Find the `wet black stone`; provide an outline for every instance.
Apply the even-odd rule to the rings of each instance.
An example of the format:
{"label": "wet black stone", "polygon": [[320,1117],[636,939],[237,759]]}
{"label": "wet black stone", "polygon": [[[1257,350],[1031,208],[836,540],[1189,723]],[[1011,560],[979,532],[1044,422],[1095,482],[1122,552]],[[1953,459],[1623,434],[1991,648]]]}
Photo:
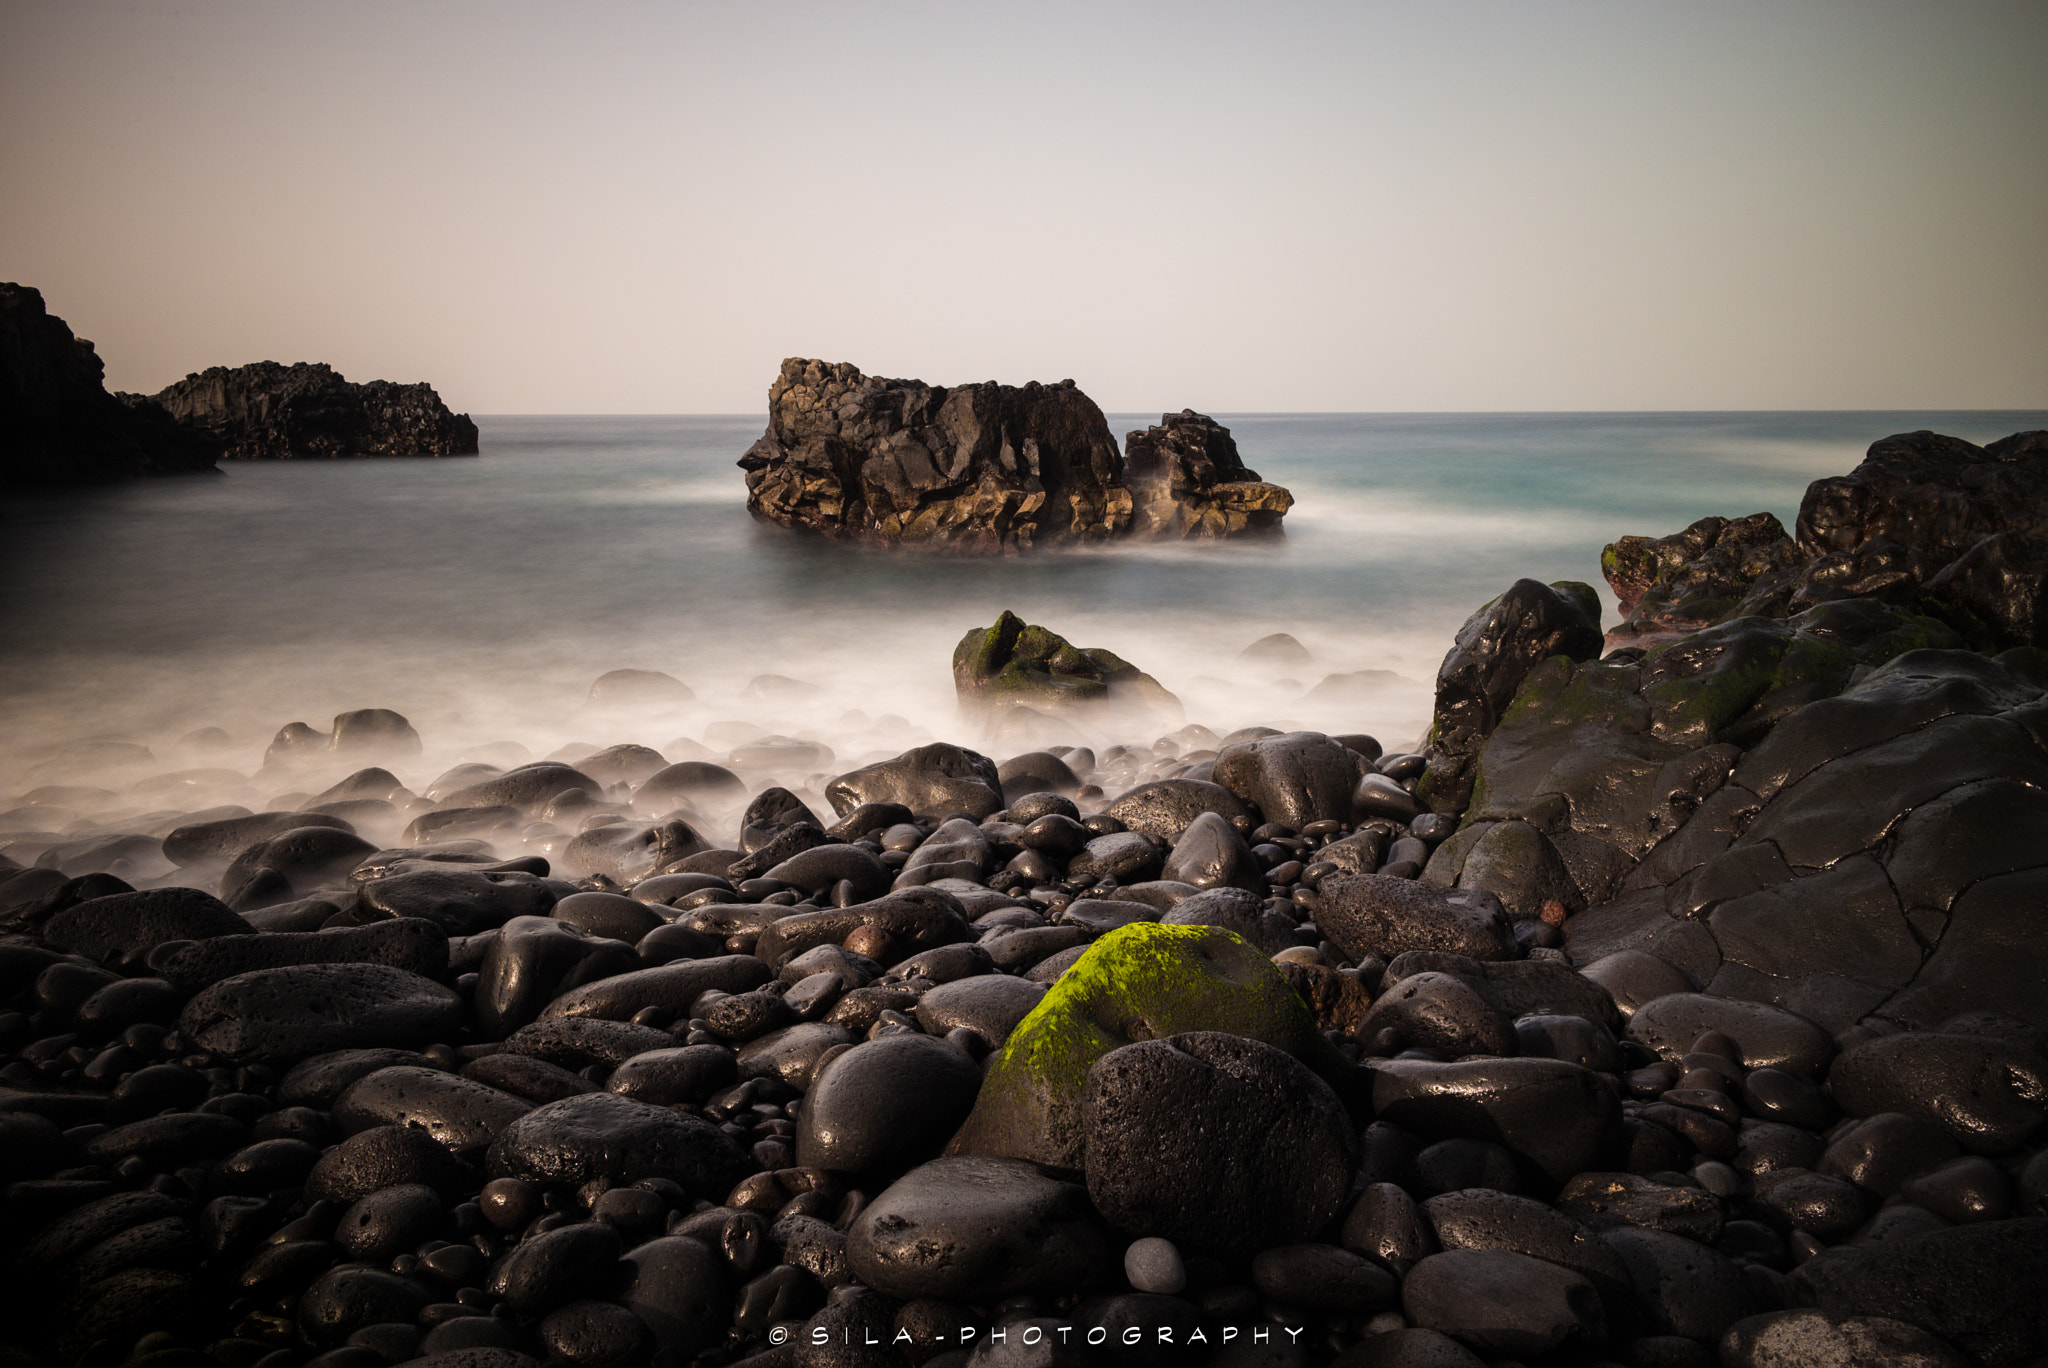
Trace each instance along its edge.
{"label": "wet black stone", "polygon": [[82,1034],[101,1039],[115,1037],[138,1023],[168,1024],[175,1021],[186,1000],[186,994],[161,978],[128,978],[102,987],[81,1003],[73,1015],[73,1023]]}
{"label": "wet black stone", "polygon": [[410,1279],[376,1269],[358,1266],[341,1266],[333,1269],[314,1281],[299,1300],[297,1319],[307,1338],[318,1344],[336,1344],[363,1327],[388,1322],[412,1322],[431,1299],[425,1288]]}
{"label": "wet black stone", "polygon": [[261,1139],[226,1156],[215,1168],[210,1181],[215,1190],[233,1193],[260,1194],[301,1185],[321,1155],[318,1147],[302,1139],[290,1138]]}
{"label": "wet black stone", "polygon": [[660,1346],[686,1359],[722,1340],[730,1316],[731,1292],[726,1270],[720,1256],[696,1239],[673,1236],[643,1243],[627,1253],[619,1266],[625,1282],[618,1301],[644,1321]]}
{"label": "wet black stone", "polygon": [[1267,886],[1267,877],[1240,834],[1226,817],[1216,813],[1201,813],[1177,837],[1162,866],[1160,877],[1205,889],[1238,888],[1263,897]]}
{"label": "wet black stone", "polygon": [[624,1250],[620,1236],[613,1227],[600,1223],[569,1224],[525,1239],[496,1264],[484,1290],[502,1298],[512,1314],[520,1318],[537,1317],[582,1296],[608,1294],[616,1275],[616,1264]]}
{"label": "wet black stone", "polygon": [[495,1176],[521,1177],[533,1181],[579,1185],[601,1176],[623,1184],[654,1176],[674,1178],[690,1191],[712,1197],[722,1196],[750,1170],[747,1158],[734,1141],[702,1118],[652,1106],[610,1093],[601,1092],[562,1100],[536,1109],[503,1128],[489,1150],[486,1167]]}
{"label": "wet black stone", "polygon": [[2048,1058],[1997,1039],[1959,1034],[1909,1032],[1868,1041],[1844,1053],[1828,1072],[1829,1087],[1837,1104],[1850,1116],[1865,1117],[1884,1112],[1900,1112],[1936,1123],[1970,1152],[1994,1155],[2010,1154],[2041,1133],[2048,1120]]}
{"label": "wet black stone", "polygon": [[994,1047],[1002,1044],[1018,1023],[1036,1007],[1047,991],[1043,985],[1007,975],[991,974],[977,977],[963,978],[932,988],[919,998],[916,1009],[917,1020],[931,1035],[943,1035],[956,1028],[966,1027]]}
{"label": "wet black stone", "polygon": [[609,976],[561,992],[543,1010],[539,1024],[561,1019],[597,1019],[623,1022],[648,1007],[658,1007],[682,1015],[703,992],[713,989],[730,993],[745,992],[762,985],[772,976],[768,965],[754,955],[725,955],[710,959],[682,961]]}
{"label": "wet black stone", "polygon": [[800,1090],[807,1090],[823,1057],[838,1046],[854,1044],[852,1033],[830,1022],[803,1022],[770,1033],[744,1045],[736,1054],[735,1063],[740,1079],[773,1078]]}
{"label": "wet black stone", "polygon": [[2014,1368],[2038,1359],[2048,1348],[2048,1320],[2041,1312],[2048,1299],[2048,1220],[2027,1218],[1959,1226],[1896,1242],[1830,1250],[1800,1266],[1791,1277],[1801,1299],[1827,1312],[1899,1319],[1923,1328],[1991,1368]]}
{"label": "wet black stone", "polygon": [[1593,1231],[1627,1225],[1667,1231],[1710,1245],[1719,1239],[1725,1219],[1721,1201],[1702,1188],[1671,1186],[1628,1173],[1593,1173],[1580,1175],[1562,1188],[1557,1200],[1557,1208]]}
{"label": "wet black stone", "polygon": [[334,1103],[332,1110],[335,1123],[346,1135],[386,1124],[422,1129],[457,1156],[475,1161],[504,1127],[533,1109],[532,1102],[458,1075],[416,1066],[396,1066],[371,1073],[350,1086]]}
{"label": "wet black stone", "polygon": [[[229,865],[221,880],[222,901],[239,910],[286,901],[341,879],[365,858],[377,852],[376,847],[347,831],[323,826],[302,826],[257,842],[243,850]],[[249,894],[259,877],[267,873],[281,882],[281,895],[252,899]]]}
{"label": "wet black stone", "polygon": [[902,1035],[862,1043],[829,1061],[809,1088],[798,1122],[797,1157],[801,1165],[851,1173],[887,1171],[932,1158],[972,1110],[982,1082],[981,1070],[963,1051],[930,1036]]}
{"label": "wet black stone", "polygon": [[790,1025],[796,1021],[796,1015],[779,994],[756,990],[722,997],[704,1012],[705,1028],[729,1043],[742,1043]]}
{"label": "wet black stone", "polygon": [[1346,1197],[1357,1153],[1356,1138],[1344,1109],[1328,1085],[1282,1050],[1234,1036],[1198,1032],[1124,1046],[1103,1056],[1090,1070],[1086,1106],[1087,1191],[1109,1222],[1131,1235],[1160,1235],[1187,1249],[1240,1252],[1307,1239],[1335,1215]]}
{"label": "wet black stone", "polygon": [[843,880],[849,882],[854,900],[863,902],[881,896],[890,886],[892,874],[879,858],[857,844],[822,844],[800,852],[767,868],[763,875],[810,895],[822,895]]}
{"label": "wet black stone", "polygon": [[1404,1275],[1421,1259],[1440,1250],[1434,1230],[1412,1197],[1400,1186],[1387,1182],[1369,1183],[1344,1220],[1340,1239],[1344,1247],[1378,1262],[1398,1275]]}
{"label": "wet black stone", "polygon": [[1510,1193],[1520,1192],[1525,1184],[1516,1154],[1503,1146],[1482,1140],[1459,1138],[1436,1142],[1423,1148],[1415,1158],[1415,1185],[1417,1193],[1428,1196],[1460,1190],[1489,1189]]}
{"label": "wet black stone", "polygon": [[365,907],[385,916],[421,918],[439,926],[450,935],[470,935],[503,925],[516,916],[546,916],[557,902],[556,890],[545,881],[529,873],[424,869],[412,872],[393,874],[364,883],[359,893]]}
{"label": "wet black stone", "polygon": [[216,1158],[241,1147],[247,1141],[247,1126],[229,1116],[200,1112],[184,1112],[156,1116],[115,1127],[89,1140],[83,1150],[88,1159],[111,1167],[132,1156],[158,1171],[169,1171],[195,1161]]}
{"label": "wet black stone", "polygon": [[679,1103],[702,1103],[716,1092],[735,1083],[738,1077],[734,1053],[730,1048],[715,1043],[657,1049],[636,1054],[617,1067],[605,1084],[609,1091],[655,1106],[670,1106]]}
{"label": "wet black stone", "polygon": [[1596,1235],[1552,1207],[1534,1199],[1491,1190],[1474,1189],[1433,1196],[1422,1203],[1422,1213],[1441,1249],[1504,1249],[1573,1270],[1591,1281],[1607,1304],[1612,1322],[1631,1305],[1629,1275],[1619,1256]]}
{"label": "wet black stone", "polygon": [[195,995],[180,1014],[180,1033],[212,1053],[237,1063],[291,1063],[315,1053],[347,1048],[412,1047],[447,1038],[460,1028],[464,1005],[454,992],[420,975],[382,965],[309,965],[249,972],[221,981]]}
{"label": "wet black stone", "polygon": [[325,1152],[306,1178],[305,1193],[310,1199],[352,1203],[380,1189],[400,1184],[421,1183],[452,1199],[474,1191],[481,1177],[474,1168],[460,1160],[422,1131],[387,1125],[353,1135]]}
{"label": "wet black stone", "polygon": [[154,947],[168,941],[193,940],[249,932],[254,929],[220,900],[197,889],[172,887],[111,895],[79,903],[51,917],[43,926],[42,937],[47,944],[103,963],[117,962],[126,970],[138,969]]}
{"label": "wet black stone", "polygon": [[305,1059],[287,1072],[278,1085],[278,1100],[288,1106],[307,1106],[325,1110],[355,1081],[383,1068],[405,1065],[426,1066],[430,1064],[428,1057],[413,1051],[385,1048],[336,1050]]}
{"label": "wet black stone", "polygon": [[349,1258],[374,1263],[388,1262],[393,1256],[412,1249],[440,1233],[447,1214],[442,1198],[431,1188],[417,1183],[382,1189],[359,1200],[343,1213],[336,1227],[334,1238]]}
{"label": "wet black stone", "polygon": [[1566,1268],[1504,1249],[1454,1249],[1421,1260],[1402,1283],[1402,1303],[1409,1320],[1419,1327],[1436,1330],[1485,1355],[1541,1355],[1565,1345],[1599,1345],[1605,1341],[1607,1326],[1602,1304],[1590,1281]]}
{"label": "wet black stone", "polygon": [[1665,1059],[1675,1061],[1689,1051],[1693,1042],[1706,1030],[1717,1030],[1737,1043],[1743,1062],[1751,1067],[1769,1067],[1808,1077],[1820,1077],[1836,1052],[1831,1034],[1808,1019],[1768,1004],[1690,993],[1665,995],[1638,1008],[1629,1023],[1629,1037],[1644,1044]]}
{"label": "wet black stone", "polygon": [[1381,1054],[1393,1054],[1406,1049],[1425,1049],[1451,1056],[1478,1055],[1508,1056],[1518,1053],[1518,1038],[1514,1024],[1481,980],[1478,985],[1447,974],[1424,972],[1409,975],[1381,993],[1353,1033],[1359,1043]]}
{"label": "wet black stone", "polygon": [[1165,925],[1212,925],[1230,931],[1267,954],[1274,954],[1295,944],[1293,919],[1270,911],[1262,895],[1241,887],[1207,887],[1203,891],[1182,899],[1157,918]]}
{"label": "wet black stone", "polygon": [[654,1337],[644,1321],[630,1309],[606,1301],[575,1301],[548,1314],[539,1326],[539,1338],[554,1359],[584,1368],[622,1368],[626,1365],[644,1362],[654,1346]]}
{"label": "wet black stone", "polygon": [[1759,1309],[1751,1283],[1730,1259],[1703,1244],[1665,1231],[1626,1226],[1604,1232],[1602,1239],[1620,1256],[1634,1285],[1645,1328],[1650,1334],[1673,1334],[1713,1344],[1731,1325]]}
{"label": "wet black stone", "polygon": [[536,1057],[507,1053],[498,1053],[473,1060],[462,1068],[460,1076],[537,1104],[542,1104],[598,1090],[598,1085],[578,1073]]}
{"label": "wet black stone", "polygon": [[988,1304],[1027,1290],[1055,1291],[1099,1286],[1116,1274],[1118,1250],[1080,1185],[1049,1178],[1025,1161],[978,1156],[954,1156],[923,1164],[877,1195],[848,1229],[848,1268],[860,1282],[886,1295],[905,1299],[928,1297]]}
{"label": "wet black stone", "polygon": [[945,817],[960,814],[979,822],[1004,807],[999,770],[992,760],[973,751],[946,743],[936,743],[906,751],[900,756],[840,775],[827,786],[825,797],[842,817],[867,803],[899,803],[918,814]]}
{"label": "wet black stone", "polygon": [[1503,1059],[1439,1064],[1412,1060],[1373,1061],[1372,1101],[1380,1118],[1427,1139],[1471,1138],[1502,1144],[1527,1160],[1554,1182],[1561,1183],[1578,1173],[1599,1168],[1619,1145],[1620,1102],[1610,1077],[1564,1061],[1545,1059]]}
{"label": "wet black stone", "polygon": [[1388,1270],[1348,1249],[1317,1243],[1299,1243],[1263,1249],[1250,1261],[1254,1284],[1272,1300],[1318,1310],[1349,1314],[1370,1313],[1388,1309],[1398,1304],[1400,1283]]}
{"label": "wet black stone", "polygon": [[612,1067],[640,1053],[673,1047],[675,1040],[665,1032],[624,1021],[590,1017],[560,1017],[543,1019],[519,1028],[503,1042],[506,1053],[529,1056],[576,1070],[595,1063]]}
{"label": "wet black stone", "polygon": [[[1238,796],[1218,783],[1182,778],[1148,782],[1126,791],[1109,803],[1105,811],[1129,830],[1176,842],[1189,825],[1205,812],[1220,816],[1235,832],[1251,829],[1251,811]],[[1027,821],[1031,818],[1017,816],[1013,806],[1013,820]]]}
{"label": "wet black stone", "polygon": [[430,922],[407,918],[356,926],[302,932],[266,931],[260,934],[225,935],[209,940],[161,947],[151,958],[151,967],[186,990],[196,990],[245,972],[309,964],[378,964],[438,979],[449,963],[449,934]]}
{"label": "wet black stone", "polygon": [[1108,877],[1120,883],[1137,883],[1158,877],[1164,855],[1152,839],[1138,832],[1119,832],[1095,837],[1067,863],[1066,877],[1077,884],[1096,883]]}
{"label": "wet black stone", "polygon": [[2016,1213],[2013,1208],[2013,1185],[2003,1169],[1979,1155],[1955,1160],[1904,1182],[1899,1195],[1951,1222],[1962,1223],[2000,1219]]}
{"label": "wet black stone", "polygon": [[1477,960],[1506,960],[1520,957],[1506,915],[1498,899],[1484,891],[1443,889],[1409,880],[1373,874],[1326,877],[1316,888],[1321,901],[1316,916],[1317,926],[1351,961],[1373,956],[1390,961],[1404,952],[1414,950],[1446,951]]}
{"label": "wet black stone", "polygon": [[1719,1343],[1722,1368],[1781,1368],[1809,1364],[1825,1368],[1969,1368],[1968,1358],[1918,1326],[1882,1316],[1856,1316],[1803,1307],[1751,1316],[1732,1325]]}
{"label": "wet black stone", "polygon": [[1883,1198],[1896,1194],[1908,1177],[1928,1171],[1956,1157],[1960,1148],[1946,1130],[1930,1120],[1893,1111],[1853,1120],[1835,1132],[1815,1161],[1805,1166],[1845,1178]]}

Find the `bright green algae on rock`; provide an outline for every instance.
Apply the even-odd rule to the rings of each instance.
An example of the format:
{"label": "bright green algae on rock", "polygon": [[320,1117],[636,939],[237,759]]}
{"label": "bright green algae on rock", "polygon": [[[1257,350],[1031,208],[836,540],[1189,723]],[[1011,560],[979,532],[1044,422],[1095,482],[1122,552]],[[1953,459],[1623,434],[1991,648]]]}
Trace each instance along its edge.
{"label": "bright green algae on rock", "polygon": [[1192,1031],[1222,1031],[1281,1048],[1327,1077],[1348,1075],[1352,1067],[1318,1030],[1312,1011],[1270,960],[1233,933],[1219,928],[1137,922],[1096,939],[1089,951],[1057,980],[1036,1008],[1018,1024],[984,1081],[975,1108],[948,1151],[1016,1157],[1075,1172],[1082,1168],[1085,1121],[1082,1110],[1089,1068],[1106,1053],[1127,1044]]}

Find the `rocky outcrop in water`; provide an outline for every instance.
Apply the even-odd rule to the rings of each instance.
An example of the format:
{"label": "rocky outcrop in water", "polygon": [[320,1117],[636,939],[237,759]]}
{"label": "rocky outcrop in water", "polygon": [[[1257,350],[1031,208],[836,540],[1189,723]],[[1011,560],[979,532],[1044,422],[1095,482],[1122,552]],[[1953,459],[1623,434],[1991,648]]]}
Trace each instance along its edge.
{"label": "rocky outcrop in water", "polygon": [[2048,645],[2048,602],[2042,591],[2048,568],[2048,432],[2022,432],[1984,446],[1924,430],[1880,439],[1853,472],[1811,483],[1800,505],[1795,538],[1768,512],[1737,519],[1707,518],[1667,538],[1624,537],[1603,551],[1602,567],[1625,617],[1608,645],[1648,645],[1717,623],[1752,616],[1789,617],[1823,603],[1852,598],[1876,599],[1929,614],[1957,629],[1972,646]]}
{"label": "rocky outcrop in water", "polygon": [[1128,433],[1125,440],[1125,478],[1133,497],[1132,536],[1142,539],[1193,538],[1212,539],[1280,531],[1282,519],[1293,503],[1286,488],[1266,482],[1244,465],[1228,429],[1206,416],[1185,409],[1179,414],[1163,415],[1159,425]]}
{"label": "rocky outcrop in water", "polygon": [[1014,387],[990,382],[948,388],[864,375],[850,364],[788,359],[769,392],[769,428],[738,463],[747,473],[750,513],[764,521],[848,541],[923,545],[970,552],[1104,542],[1121,538],[1210,537],[1276,530],[1290,496],[1244,470],[1225,429],[1189,414],[1141,441],[1144,475],[1134,483],[1099,408],[1070,381]]}
{"label": "rocky outcrop in water", "polygon": [[952,666],[957,695],[965,712],[992,724],[1019,711],[1046,717],[1080,714],[1100,718],[1109,726],[1133,713],[1131,731],[1143,730],[1143,718],[1170,719],[1176,726],[1183,715],[1179,701],[1156,680],[1116,654],[1103,648],[1078,648],[1047,628],[1027,624],[1006,609],[990,628],[970,630],[954,648]]}
{"label": "rocky outcrop in water", "polygon": [[48,312],[39,290],[10,283],[0,285],[0,486],[58,485],[211,469],[220,454],[219,443],[178,426],[161,407],[148,400],[126,402],[104,389],[104,365],[90,342],[74,336],[64,320]]}
{"label": "rocky outcrop in water", "polygon": [[466,414],[453,414],[427,383],[406,385],[383,380],[352,384],[324,363],[285,365],[267,361],[234,368],[214,367],[173,384],[154,396],[154,401],[185,426],[218,439],[227,459],[311,459],[389,456],[450,456],[478,454],[478,429]]}

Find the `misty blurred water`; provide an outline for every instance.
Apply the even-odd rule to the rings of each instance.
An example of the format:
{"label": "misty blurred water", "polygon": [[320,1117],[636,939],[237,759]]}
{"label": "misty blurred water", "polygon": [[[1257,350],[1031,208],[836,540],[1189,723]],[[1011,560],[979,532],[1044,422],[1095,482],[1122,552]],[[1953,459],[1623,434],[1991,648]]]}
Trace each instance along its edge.
{"label": "misty blurred water", "polygon": [[[1457,624],[1518,576],[1595,582],[1601,545],[1625,533],[1667,534],[1704,515],[1773,511],[1790,527],[1808,481],[1852,469],[1871,440],[1923,426],[1980,441],[2048,423],[2048,413],[1762,413],[1758,414],[1224,415],[1248,464],[1296,494],[1284,540],[1256,544],[1105,549],[966,560],[825,545],[752,522],[736,460],[763,428],[761,417],[485,417],[480,459],[230,463],[221,474],[15,498],[0,515],[0,755],[33,756],[74,737],[117,736],[159,746],[198,726],[224,726],[236,741],[225,762],[252,771],[279,725],[377,705],[408,714],[437,751],[514,738],[539,755],[564,741],[619,741],[578,710],[595,676],[620,666],[668,671],[698,691],[700,708],[649,724],[696,736],[719,719],[827,736],[888,713],[931,735],[959,737],[948,670],[952,643],[1007,607],[1086,646],[1110,646],[1184,697],[1190,718],[1216,727],[1289,722],[1413,741],[1427,717],[1429,683]],[[1305,643],[1316,664],[1278,681],[1236,659],[1253,639],[1281,630]],[[1399,676],[1377,692],[1333,703],[1302,699],[1325,674],[1369,669]],[[807,700],[764,702],[746,685],[771,672],[819,686]],[[1154,415],[1112,415],[1118,436]]]}

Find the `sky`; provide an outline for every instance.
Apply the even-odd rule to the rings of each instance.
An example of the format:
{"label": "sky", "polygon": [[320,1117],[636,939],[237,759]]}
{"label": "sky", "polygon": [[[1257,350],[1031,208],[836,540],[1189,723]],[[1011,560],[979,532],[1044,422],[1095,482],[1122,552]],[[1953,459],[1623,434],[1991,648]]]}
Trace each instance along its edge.
{"label": "sky", "polygon": [[1440,3],[622,3],[0,1],[0,278],[32,285],[105,359],[110,387],[150,392],[207,365],[326,360],[351,379],[429,380],[454,408],[477,413],[759,413],[783,357],[815,356],[938,383],[1074,379],[1109,412],[2043,408],[2048,402],[2048,9],[2041,2],[1444,0]]}

